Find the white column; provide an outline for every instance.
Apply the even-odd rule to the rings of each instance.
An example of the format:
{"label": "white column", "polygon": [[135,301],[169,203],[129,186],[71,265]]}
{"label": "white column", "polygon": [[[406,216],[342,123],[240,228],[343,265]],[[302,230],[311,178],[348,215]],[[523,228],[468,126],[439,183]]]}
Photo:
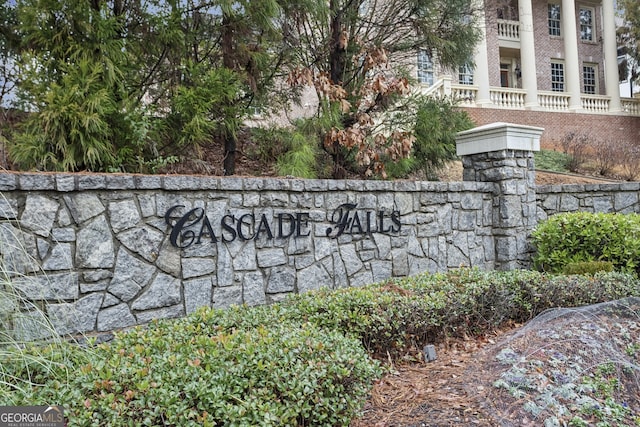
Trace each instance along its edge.
{"label": "white column", "polygon": [[519,0],[519,7],[520,28],[521,58],[522,86],[526,90],[525,103],[525,107],[531,108],[538,106],[537,81],[535,47],[533,25],[532,0]]}
{"label": "white column", "polygon": [[478,93],[476,103],[478,106],[489,104],[491,103],[490,94],[490,88],[489,71],[487,47],[486,36],[486,27],[487,23],[484,10],[484,1],[475,1],[476,6],[481,11],[479,15],[479,22],[482,34],[481,40],[476,47],[476,50],[474,58],[475,66],[474,84],[478,86]]}
{"label": "white column", "polygon": [[622,111],[620,95],[617,56],[616,30],[615,21],[615,14],[612,0],[602,0],[603,20],[604,63],[605,71],[605,85],[606,95],[610,97],[609,112],[618,112]]}
{"label": "white column", "polygon": [[579,110],[582,108],[581,101],[581,76],[578,52],[577,30],[575,0],[562,0],[561,16],[562,26],[561,30],[564,41],[565,61],[565,72],[566,92],[570,93],[569,110]]}

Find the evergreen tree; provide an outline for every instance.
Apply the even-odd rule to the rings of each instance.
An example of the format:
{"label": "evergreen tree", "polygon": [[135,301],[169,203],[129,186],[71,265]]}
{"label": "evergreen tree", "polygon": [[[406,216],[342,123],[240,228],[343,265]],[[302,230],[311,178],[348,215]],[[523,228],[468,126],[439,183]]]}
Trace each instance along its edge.
{"label": "evergreen tree", "polygon": [[288,81],[295,85],[314,85],[320,101],[321,114],[336,118],[324,133],[322,146],[334,159],[334,177],[341,177],[347,169],[367,176],[378,174],[385,177],[384,164],[387,159],[396,160],[410,155],[415,138],[413,125],[404,117],[412,104],[404,102],[410,93],[410,82],[407,69],[413,65],[418,51],[425,50],[445,68],[455,68],[470,61],[479,36],[474,20],[476,16],[472,0],[331,0],[324,2],[293,1],[282,6],[287,18],[283,33],[301,66],[292,70]]}

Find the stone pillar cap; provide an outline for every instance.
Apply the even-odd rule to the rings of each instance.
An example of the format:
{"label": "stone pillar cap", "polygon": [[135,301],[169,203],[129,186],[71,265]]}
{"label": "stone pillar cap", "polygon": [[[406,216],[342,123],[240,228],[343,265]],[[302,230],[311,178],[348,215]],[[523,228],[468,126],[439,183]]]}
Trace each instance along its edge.
{"label": "stone pillar cap", "polygon": [[540,137],[545,128],[542,128],[510,123],[496,122],[458,133],[456,139],[457,155],[461,156],[505,150],[536,151],[540,151]]}

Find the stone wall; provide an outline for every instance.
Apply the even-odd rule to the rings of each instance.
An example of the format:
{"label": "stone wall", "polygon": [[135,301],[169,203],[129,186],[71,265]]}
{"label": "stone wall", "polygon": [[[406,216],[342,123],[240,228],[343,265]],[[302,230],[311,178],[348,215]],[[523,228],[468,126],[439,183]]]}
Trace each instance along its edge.
{"label": "stone wall", "polygon": [[630,213],[640,213],[640,182],[629,182],[627,183],[603,184],[579,184],[542,186],[537,188],[536,193],[538,210],[537,217],[538,221],[544,220],[551,215],[564,212],[584,211],[586,212],[617,213],[625,214]]}
{"label": "stone wall", "polygon": [[[179,317],[204,305],[223,307],[233,304],[257,305],[278,301],[288,294],[326,287],[333,288],[356,286],[426,271],[441,271],[460,266],[476,266],[487,270],[495,267],[494,224],[494,184],[468,182],[456,183],[351,181],[167,176],[55,174],[4,174],[0,175],[0,254],[12,284],[29,300],[44,308],[59,334],[102,332],[144,323],[154,318]],[[22,333],[30,337],[41,333],[35,322],[24,324]]]}
{"label": "stone wall", "polygon": [[574,211],[640,213],[640,183],[535,187],[533,152],[539,148],[540,128],[498,123],[459,133],[457,141],[464,168],[464,182],[448,183],[402,181],[308,180],[268,178],[229,178],[186,176],[152,176],[97,174],[0,174],[0,265],[7,280],[29,304],[20,304],[23,320],[7,326],[7,313],[15,313],[19,303],[10,298],[0,301],[0,327],[14,327],[20,337],[35,338],[47,333],[38,323],[38,314],[44,311],[59,334],[101,333],[146,323],[152,319],[180,317],[202,306],[227,307],[233,304],[261,305],[278,301],[290,294],[318,289],[358,286],[427,271],[436,272],[464,266],[492,269],[526,268],[530,264],[531,248],[527,240],[538,221],[556,213]]}

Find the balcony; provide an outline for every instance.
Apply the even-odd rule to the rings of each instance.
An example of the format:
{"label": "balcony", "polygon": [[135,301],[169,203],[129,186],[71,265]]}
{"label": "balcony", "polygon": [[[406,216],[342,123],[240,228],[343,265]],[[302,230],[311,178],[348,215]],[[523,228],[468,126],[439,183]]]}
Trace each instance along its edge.
{"label": "balcony", "polygon": [[[478,86],[452,83],[451,78],[445,77],[437,81],[433,86],[426,88],[421,88],[422,93],[437,97],[446,97],[456,100],[461,107],[478,107]],[[622,112],[610,112],[610,97],[601,95],[581,94],[581,113],[596,114],[607,114],[640,116],[640,99],[634,98],[622,98]],[[482,107],[489,108],[517,110],[526,110],[525,101],[526,91],[522,89],[495,87],[491,87],[489,93],[489,102],[482,103]],[[560,112],[570,113],[570,94],[564,92],[538,91],[538,106],[531,108],[537,111]]]}
{"label": "balcony", "polygon": [[497,19],[498,29],[498,36],[499,40],[515,42],[520,42],[520,25],[518,21],[507,20],[501,19]]}

